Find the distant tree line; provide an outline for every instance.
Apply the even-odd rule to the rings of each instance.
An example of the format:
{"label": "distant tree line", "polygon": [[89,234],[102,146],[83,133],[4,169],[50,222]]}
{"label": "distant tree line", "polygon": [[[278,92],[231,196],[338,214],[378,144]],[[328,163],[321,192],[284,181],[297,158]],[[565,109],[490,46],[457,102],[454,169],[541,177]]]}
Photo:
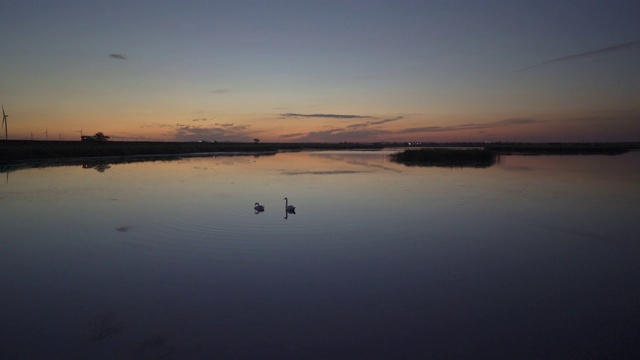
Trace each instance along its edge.
{"label": "distant tree line", "polygon": [[105,133],[102,132],[97,132],[95,135],[91,136],[81,136],[81,140],[83,141],[87,141],[102,142],[109,141],[110,137],[103,134]]}

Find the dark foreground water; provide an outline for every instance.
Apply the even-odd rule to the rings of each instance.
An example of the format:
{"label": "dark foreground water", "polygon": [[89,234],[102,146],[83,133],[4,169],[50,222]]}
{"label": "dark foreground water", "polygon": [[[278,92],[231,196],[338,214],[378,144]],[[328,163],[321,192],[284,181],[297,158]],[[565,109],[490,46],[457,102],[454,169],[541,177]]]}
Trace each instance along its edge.
{"label": "dark foreground water", "polygon": [[[194,158],[179,161],[21,170],[0,176],[0,359],[268,359],[581,358],[626,358],[640,356],[640,152],[616,156],[506,156],[500,164],[484,169],[407,167],[389,162],[384,152],[297,152],[266,156]],[[284,208],[285,195],[296,208],[295,214],[287,214]],[[253,208],[255,201],[265,205],[265,211],[257,214]]]}

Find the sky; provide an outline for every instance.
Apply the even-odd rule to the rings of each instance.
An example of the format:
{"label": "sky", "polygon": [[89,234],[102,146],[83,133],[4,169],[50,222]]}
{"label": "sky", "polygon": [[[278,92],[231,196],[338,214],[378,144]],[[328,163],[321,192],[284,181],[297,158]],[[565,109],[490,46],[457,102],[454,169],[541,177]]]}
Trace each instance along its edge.
{"label": "sky", "polygon": [[0,8],[0,100],[7,115],[9,139],[72,140],[101,131],[115,140],[210,141],[310,142],[431,141],[640,141],[640,1],[474,0],[425,1],[388,0],[266,1],[165,0],[113,1],[74,0],[44,1],[6,1]]}

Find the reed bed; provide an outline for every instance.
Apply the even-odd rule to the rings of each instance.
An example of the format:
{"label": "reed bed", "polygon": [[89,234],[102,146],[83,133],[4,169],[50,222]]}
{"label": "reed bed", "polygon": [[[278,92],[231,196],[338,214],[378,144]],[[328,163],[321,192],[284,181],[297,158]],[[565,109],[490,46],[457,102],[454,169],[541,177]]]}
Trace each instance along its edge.
{"label": "reed bed", "polygon": [[407,150],[391,155],[391,160],[408,166],[423,166],[446,167],[474,167],[481,168],[488,167],[494,164],[499,160],[499,156],[493,151],[482,149],[457,149],[435,148],[427,148],[425,149]]}

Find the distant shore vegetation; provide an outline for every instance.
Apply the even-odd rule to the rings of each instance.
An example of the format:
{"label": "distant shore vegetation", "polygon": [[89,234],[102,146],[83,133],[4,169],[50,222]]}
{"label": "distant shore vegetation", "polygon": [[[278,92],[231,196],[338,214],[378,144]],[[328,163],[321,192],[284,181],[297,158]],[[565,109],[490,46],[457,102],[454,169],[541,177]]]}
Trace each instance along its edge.
{"label": "distant shore vegetation", "polygon": [[501,155],[575,155],[580,154],[591,155],[595,154],[614,155],[640,149],[640,142],[626,143],[483,143],[474,142],[446,143],[417,143],[395,142],[357,143],[348,142],[334,143],[273,143],[261,142],[256,139],[252,142],[211,142],[207,141],[193,142],[66,141],[46,141],[8,140],[0,141],[0,172],[25,166],[34,167],[73,163],[100,162],[117,163],[121,162],[165,160],[189,156],[244,155],[248,154],[267,155],[285,151],[324,150],[380,150],[384,148],[409,148],[392,156],[392,161],[414,166],[441,166],[458,167],[462,166],[483,167],[490,166],[497,162]]}
{"label": "distant shore vegetation", "polygon": [[391,155],[392,161],[410,166],[462,167],[488,167],[498,163],[501,155],[617,155],[625,153],[632,149],[638,149],[638,144],[620,143],[593,144],[577,143],[544,143],[538,144],[516,143],[495,143],[491,144],[466,144],[467,148],[463,146],[445,147],[440,146],[417,149],[410,149]]}
{"label": "distant shore vegetation", "polygon": [[493,151],[484,149],[460,149],[438,148],[428,148],[424,149],[407,150],[391,155],[391,160],[408,166],[423,166],[446,167],[474,167],[481,168],[488,167],[494,164],[499,160],[499,156]]}
{"label": "distant shore vegetation", "polygon": [[383,144],[363,143],[274,143],[250,142],[158,142],[98,141],[45,141],[9,140],[0,142],[0,172],[12,171],[21,168],[25,168],[72,165],[101,164],[114,164],[144,161],[168,161],[186,157],[203,156],[218,156],[249,155],[262,156],[275,154],[284,151],[324,150],[379,150],[383,148]]}
{"label": "distant shore vegetation", "polygon": [[137,142],[121,141],[44,141],[11,140],[7,141],[0,141],[0,163],[9,163],[18,161],[45,160],[69,158],[112,157],[157,155],[179,155],[217,153],[274,153],[280,151],[299,151],[311,149],[316,150],[365,149],[381,149],[383,145],[373,144],[343,143],[281,143],[235,142],[149,142],[141,141]]}

